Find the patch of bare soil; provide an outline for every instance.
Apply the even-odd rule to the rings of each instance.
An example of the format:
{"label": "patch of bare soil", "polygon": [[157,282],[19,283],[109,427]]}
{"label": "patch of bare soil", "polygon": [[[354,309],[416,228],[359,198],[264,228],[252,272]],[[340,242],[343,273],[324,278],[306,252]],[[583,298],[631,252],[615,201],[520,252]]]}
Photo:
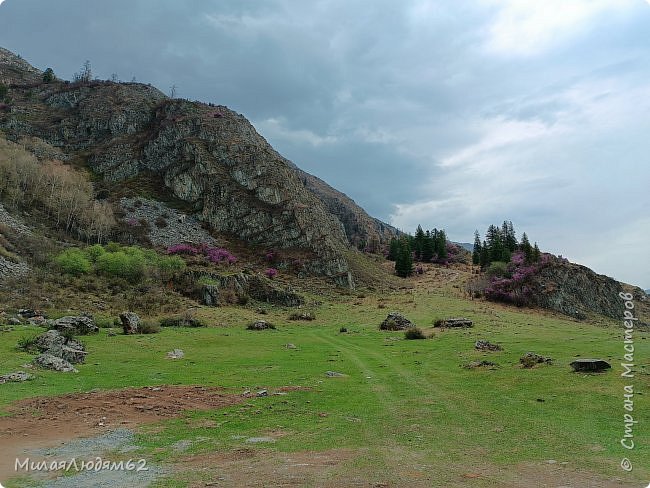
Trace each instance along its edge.
{"label": "patch of bare soil", "polygon": [[25,451],[58,445],[75,438],[94,436],[118,428],[135,428],[139,425],[181,415],[185,410],[208,410],[226,407],[244,401],[243,397],[220,389],[197,386],[159,386],[68,394],[54,397],[40,397],[23,400],[13,404],[7,409],[10,416],[0,418],[0,480],[15,475],[14,468],[15,458],[22,456]]}
{"label": "patch of bare soil", "polygon": [[357,457],[359,453],[350,449],[334,449],[323,451],[307,451],[286,453],[257,449],[239,449],[228,452],[217,452],[180,458],[175,467],[177,474],[174,478],[183,478],[183,472],[191,478],[189,486],[193,488],[212,486],[219,487],[293,487],[314,486],[332,488],[361,486],[365,487],[372,486],[367,473],[351,474],[345,464]]}

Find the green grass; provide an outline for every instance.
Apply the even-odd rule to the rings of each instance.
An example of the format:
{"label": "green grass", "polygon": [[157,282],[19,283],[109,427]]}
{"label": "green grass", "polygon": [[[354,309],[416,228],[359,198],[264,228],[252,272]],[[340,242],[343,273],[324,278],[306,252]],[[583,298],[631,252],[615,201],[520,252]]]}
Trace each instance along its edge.
{"label": "green grass", "polygon": [[[254,315],[250,308],[201,309],[201,317],[222,327],[193,328],[167,328],[155,335],[109,337],[103,328],[99,335],[84,338],[90,354],[78,374],[39,372],[36,380],[27,383],[2,385],[1,407],[21,398],[86,390],[166,384],[198,384],[224,387],[237,394],[249,389],[300,386],[307,388],[284,395],[247,399],[243,404],[217,411],[191,412],[183,417],[144,427],[139,440],[142,454],[154,462],[174,460],[173,443],[185,439],[196,440],[187,453],[200,453],[241,447],[267,449],[285,452],[345,448],[359,450],[360,455],[347,469],[391,475],[396,467],[395,452],[406,463],[423,464],[439,472],[439,482],[451,482],[470,467],[483,464],[505,468],[522,462],[569,461],[571,467],[636,481],[650,480],[650,425],[647,369],[650,347],[645,334],[638,333],[635,341],[637,364],[635,414],[641,420],[635,429],[637,449],[627,454],[618,443],[623,431],[623,379],[619,374],[623,332],[614,324],[602,327],[481,302],[411,292],[386,296],[386,309],[378,309],[375,297],[330,300],[316,309],[316,320],[307,324],[287,322],[287,309],[274,309],[263,318],[278,325],[278,331],[246,331],[245,326]],[[379,332],[378,325],[392,309],[401,311],[426,331],[437,317],[465,316],[476,322],[473,329],[435,331],[428,341],[407,341],[402,332]],[[17,340],[35,327],[1,333],[0,372],[18,369],[33,356],[15,350]],[[568,364],[577,356],[607,358],[614,369],[602,375],[573,374]],[[524,369],[517,367],[519,357],[530,351],[554,358],[553,364]],[[285,432],[274,444],[246,445],[241,438],[264,436],[273,431]],[[478,338],[500,343],[505,351],[486,353],[472,349]],[[472,370],[461,368],[469,361],[485,358],[498,363],[500,368]],[[617,465],[625,454],[635,462],[635,472],[626,475]],[[176,362],[165,358],[167,350],[182,348],[186,357]],[[342,378],[328,378],[323,374],[330,369],[346,374]],[[287,342],[295,344],[297,349],[286,349]],[[349,333],[338,334],[343,325]]]}

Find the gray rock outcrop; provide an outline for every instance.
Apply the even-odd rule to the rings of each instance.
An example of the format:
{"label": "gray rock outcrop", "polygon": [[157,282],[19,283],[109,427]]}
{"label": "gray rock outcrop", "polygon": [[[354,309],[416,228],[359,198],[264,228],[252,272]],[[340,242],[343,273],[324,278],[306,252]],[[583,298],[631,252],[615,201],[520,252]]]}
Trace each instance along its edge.
{"label": "gray rock outcrop", "polygon": [[43,353],[35,358],[33,361],[33,364],[44,369],[49,369],[61,372],[78,372],[78,370],[73,367],[71,363],[61,358],[47,353]]}
{"label": "gray rock outcrop", "polygon": [[387,330],[392,331],[405,330],[412,327],[415,327],[415,324],[413,323],[399,312],[390,312],[384,321],[379,326],[380,330]]}
{"label": "gray rock outcrop", "polygon": [[124,334],[137,334],[139,331],[140,321],[140,317],[136,314],[132,312],[122,312],[119,316],[121,322]]}
{"label": "gray rock outcrop", "polygon": [[76,335],[85,335],[99,332],[99,329],[91,316],[83,315],[77,316],[65,316],[55,320],[53,323],[53,328],[63,333],[68,332],[68,331]]}

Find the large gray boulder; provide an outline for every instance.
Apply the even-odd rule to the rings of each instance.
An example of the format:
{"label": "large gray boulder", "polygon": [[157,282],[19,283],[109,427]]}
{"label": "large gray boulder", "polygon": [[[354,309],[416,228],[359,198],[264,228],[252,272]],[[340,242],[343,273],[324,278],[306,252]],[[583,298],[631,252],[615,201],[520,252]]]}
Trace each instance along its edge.
{"label": "large gray boulder", "polygon": [[73,367],[71,363],[59,357],[49,354],[45,353],[38,356],[33,360],[33,364],[37,366],[45,369],[49,369],[61,372],[78,372],[78,370]]}
{"label": "large gray boulder", "polygon": [[405,330],[412,327],[415,327],[415,324],[398,312],[390,312],[386,318],[380,325],[380,330],[388,330],[392,331]]}
{"label": "large gray boulder", "polygon": [[99,328],[95,323],[92,317],[85,315],[81,315],[77,316],[64,316],[54,321],[53,328],[63,333],[70,331],[72,333],[76,335],[85,335],[99,332]]}
{"label": "large gray boulder", "polygon": [[140,317],[136,314],[132,312],[122,312],[119,316],[123,328],[124,334],[136,334],[139,332],[140,322]]}
{"label": "large gray boulder", "polygon": [[40,352],[55,356],[74,364],[83,363],[87,354],[84,345],[73,338],[68,338],[64,336],[58,331],[53,329],[42,334],[36,338],[35,346]]}

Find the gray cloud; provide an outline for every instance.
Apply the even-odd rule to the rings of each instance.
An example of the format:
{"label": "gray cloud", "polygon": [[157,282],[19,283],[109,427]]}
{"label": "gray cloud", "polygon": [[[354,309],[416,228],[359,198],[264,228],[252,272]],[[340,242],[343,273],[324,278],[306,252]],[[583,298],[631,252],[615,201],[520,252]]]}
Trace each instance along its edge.
{"label": "gray cloud", "polygon": [[454,240],[471,240],[473,231],[508,218],[542,245],[614,277],[650,287],[649,262],[644,244],[650,238],[646,215],[650,202],[645,185],[650,177],[647,161],[650,97],[645,85],[650,73],[647,27],[650,13],[647,3],[630,0],[573,0],[571,10],[560,0],[537,2],[493,1],[301,1],[297,0],[180,2],[169,0],[115,0],[111,2],[80,0],[7,0],[0,5],[0,45],[19,53],[38,68],[52,67],[61,77],[71,77],[88,58],[97,76],[151,82],[167,93],[176,84],[178,96],[224,104],[244,114],[283,155],[351,196],[373,214],[408,230],[420,222],[427,227],[446,227]]}

